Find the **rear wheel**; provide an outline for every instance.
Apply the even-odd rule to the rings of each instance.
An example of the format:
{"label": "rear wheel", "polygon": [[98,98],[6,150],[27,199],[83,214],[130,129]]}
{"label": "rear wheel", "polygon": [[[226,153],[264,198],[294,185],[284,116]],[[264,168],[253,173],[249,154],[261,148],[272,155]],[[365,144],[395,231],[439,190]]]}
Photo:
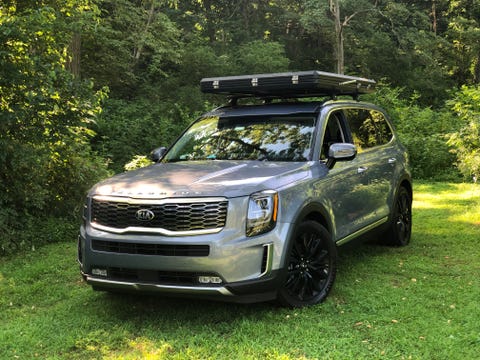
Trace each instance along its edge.
{"label": "rear wheel", "polygon": [[398,191],[393,209],[393,214],[391,223],[386,235],[388,236],[386,240],[389,245],[398,246],[405,246],[410,242],[412,225],[412,199],[409,192],[406,188],[402,187]]}
{"label": "rear wheel", "polygon": [[316,304],[321,302],[325,299],[333,285],[336,273],[336,247],[332,240],[331,236],[325,227],[314,221],[307,221],[300,224],[295,233],[289,255],[287,273],[283,287],[279,290],[278,299],[281,304],[292,307],[299,307]]}

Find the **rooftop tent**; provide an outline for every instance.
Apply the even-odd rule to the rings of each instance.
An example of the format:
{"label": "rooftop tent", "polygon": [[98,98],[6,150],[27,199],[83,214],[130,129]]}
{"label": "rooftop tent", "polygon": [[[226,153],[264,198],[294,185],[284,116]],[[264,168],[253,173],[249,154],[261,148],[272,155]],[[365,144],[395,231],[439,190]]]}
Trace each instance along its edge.
{"label": "rooftop tent", "polygon": [[313,70],[315,71],[289,72],[283,73],[261,74],[205,78],[201,80],[200,84],[202,92],[206,93],[221,94],[239,98],[246,97],[258,97],[267,98],[331,96],[346,95],[357,97],[358,95],[373,92],[376,84],[375,80]]}

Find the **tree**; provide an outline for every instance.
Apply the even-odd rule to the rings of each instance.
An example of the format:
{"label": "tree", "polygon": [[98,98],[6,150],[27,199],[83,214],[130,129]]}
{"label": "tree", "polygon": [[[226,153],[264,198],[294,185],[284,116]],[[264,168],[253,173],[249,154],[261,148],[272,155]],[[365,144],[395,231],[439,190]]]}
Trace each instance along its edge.
{"label": "tree", "polygon": [[450,55],[454,60],[450,62],[449,69],[457,83],[470,85],[480,83],[480,3],[477,1],[462,0],[458,1],[450,2],[448,13],[450,20],[446,34],[446,39],[452,44],[452,52]]}
{"label": "tree", "polygon": [[361,8],[344,17],[343,21],[341,17],[340,0],[329,0],[329,7],[331,15],[333,19],[334,24],[335,32],[334,52],[336,61],[336,72],[340,74],[344,74],[345,69],[344,40],[344,30],[349,24],[352,19],[358,15],[367,13],[376,10],[377,5],[377,1],[372,5],[365,5],[364,4],[365,8]]}
{"label": "tree", "polygon": [[[333,55],[335,72],[343,74],[345,71],[345,31],[353,19],[361,15],[368,16],[370,12],[377,11],[377,0],[373,3],[369,1],[342,1],[338,0],[318,1],[307,0],[305,3],[305,9],[302,15],[302,21],[307,30],[312,34],[316,32],[317,36],[329,38],[330,47],[330,51]],[[326,26],[332,28],[326,30]],[[343,17],[343,13],[348,14]]]}
{"label": "tree", "polygon": [[147,1],[135,0],[100,0],[98,4],[100,12],[97,26],[90,28],[82,34],[83,38],[81,65],[84,78],[93,78],[98,87],[107,86],[110,90],[110,96],[115,98],[132,99],[142,93],[142,87],[153,82],[159,83],[166,78],[170,69],[180,61],[181,48],[179,40],[179,32],[175,25],[165,13],[169,6],[166,1],[151,0]]}

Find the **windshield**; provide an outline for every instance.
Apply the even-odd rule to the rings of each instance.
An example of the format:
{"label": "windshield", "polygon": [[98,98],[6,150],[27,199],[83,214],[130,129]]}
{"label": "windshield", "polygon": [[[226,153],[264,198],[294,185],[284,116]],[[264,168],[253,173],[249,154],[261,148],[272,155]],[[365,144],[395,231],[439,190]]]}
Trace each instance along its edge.
{"label": "windshield", "polygon": [[230,117],[226,118],[208,117],[201,119],[193,124],[174,145],[166,155],[164,161],[169,162],[191,160],[258,160],[281,161],[309,161],[316,118],[312,115],[290,115],[288,116]]}

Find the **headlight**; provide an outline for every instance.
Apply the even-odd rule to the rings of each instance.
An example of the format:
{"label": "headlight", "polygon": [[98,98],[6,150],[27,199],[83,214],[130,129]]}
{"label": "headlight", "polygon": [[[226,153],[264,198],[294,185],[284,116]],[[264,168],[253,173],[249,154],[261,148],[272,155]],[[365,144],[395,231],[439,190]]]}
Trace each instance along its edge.
{"label": "headlight", "polygon": [[278,194],[274,191],[264,191],[255,193],[250,196],[247,216],[246,229],[246,236],[255,236],[272,230],[275,226],[277,218],[278,198]]}

